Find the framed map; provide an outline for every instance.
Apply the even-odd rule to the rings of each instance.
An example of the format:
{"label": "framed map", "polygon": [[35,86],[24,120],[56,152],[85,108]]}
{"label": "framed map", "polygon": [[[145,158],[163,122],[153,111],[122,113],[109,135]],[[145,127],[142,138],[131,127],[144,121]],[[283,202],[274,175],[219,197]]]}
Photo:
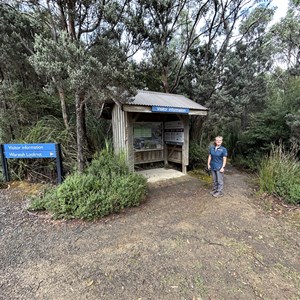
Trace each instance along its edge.
{"label": "framed map", "polygon": [[136,122],[138,123],[134,123],[133,128],[134,146],[134,150],[141,150],[162,149],[163,147],[163,139],[162,130],[163,126],[162,122]]}

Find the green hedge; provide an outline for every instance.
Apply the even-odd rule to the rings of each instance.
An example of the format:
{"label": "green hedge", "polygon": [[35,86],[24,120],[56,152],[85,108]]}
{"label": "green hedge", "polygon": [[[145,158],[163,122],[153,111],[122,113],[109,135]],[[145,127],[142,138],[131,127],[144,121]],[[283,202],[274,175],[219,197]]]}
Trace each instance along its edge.
{"label": "green hedge", "polygon": [[63,183],[59,186],[46,191],[43,197],[33,199],[30,210],[47,210],[51,212],[54,218],[78,218],[91,220],[105,216],[112,213],[116,213],[127,207],[138,206],[141,202],[146,193],[146,179],[140,175],[130,172],[122,155],[118,156],[114,155],[111,150],[107,149],[97,155],[83,174],[75,173],[67,177]]}

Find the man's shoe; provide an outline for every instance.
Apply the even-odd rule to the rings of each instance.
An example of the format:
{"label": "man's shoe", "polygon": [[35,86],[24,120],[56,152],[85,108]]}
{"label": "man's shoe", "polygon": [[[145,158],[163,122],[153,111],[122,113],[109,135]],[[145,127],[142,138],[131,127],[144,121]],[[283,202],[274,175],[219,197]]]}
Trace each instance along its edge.
{"label": "man's shoe", "polygon": [[217,192],[213,194],[213,197],[219,198],[217,197],[223,197],[223,193],[219,192]]}
{"label": "man's shoe", "polygon": [[210,194],[213,195],[217,192],[215,191],[210,191]]}

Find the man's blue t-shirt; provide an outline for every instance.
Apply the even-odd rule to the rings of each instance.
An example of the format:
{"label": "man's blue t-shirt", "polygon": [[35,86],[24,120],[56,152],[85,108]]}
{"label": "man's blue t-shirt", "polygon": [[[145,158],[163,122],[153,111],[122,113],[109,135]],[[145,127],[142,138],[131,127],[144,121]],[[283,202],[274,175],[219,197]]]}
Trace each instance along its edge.
{"label": "man's blue t-shirt", "polygon": [[212,170],[219,170],[222,168],[223,162],[223,157],[227,157],[227,150],[225,147],[221,146],[218,148],[215,146],[210,146],[209,151],[210,156],[211,154],[211,159],[210,166]]}

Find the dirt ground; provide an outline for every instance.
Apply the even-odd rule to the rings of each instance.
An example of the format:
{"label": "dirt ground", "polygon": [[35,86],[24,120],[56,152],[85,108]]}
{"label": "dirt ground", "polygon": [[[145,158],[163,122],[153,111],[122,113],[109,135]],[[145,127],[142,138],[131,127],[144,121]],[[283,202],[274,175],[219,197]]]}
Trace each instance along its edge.
{"label": "dirt ground", "polygon": [[260,201],[254,194],[250,176],[232,169],[225,174],[225,197],[215,199],[209,193],[209,187],[195,178],[188,176],[164,182],[150,186],[148,197],[142,205],[119,214],[96,222],[68,221],[54,221],[47,215],[26,212],[27,201],[21,188],[11,187],[0,191],[0,299],[127,299],[131,300],[162,299],[178,300],[185,299],[281,299],[300,300],[300,209],[286,209],[267,201]]}

